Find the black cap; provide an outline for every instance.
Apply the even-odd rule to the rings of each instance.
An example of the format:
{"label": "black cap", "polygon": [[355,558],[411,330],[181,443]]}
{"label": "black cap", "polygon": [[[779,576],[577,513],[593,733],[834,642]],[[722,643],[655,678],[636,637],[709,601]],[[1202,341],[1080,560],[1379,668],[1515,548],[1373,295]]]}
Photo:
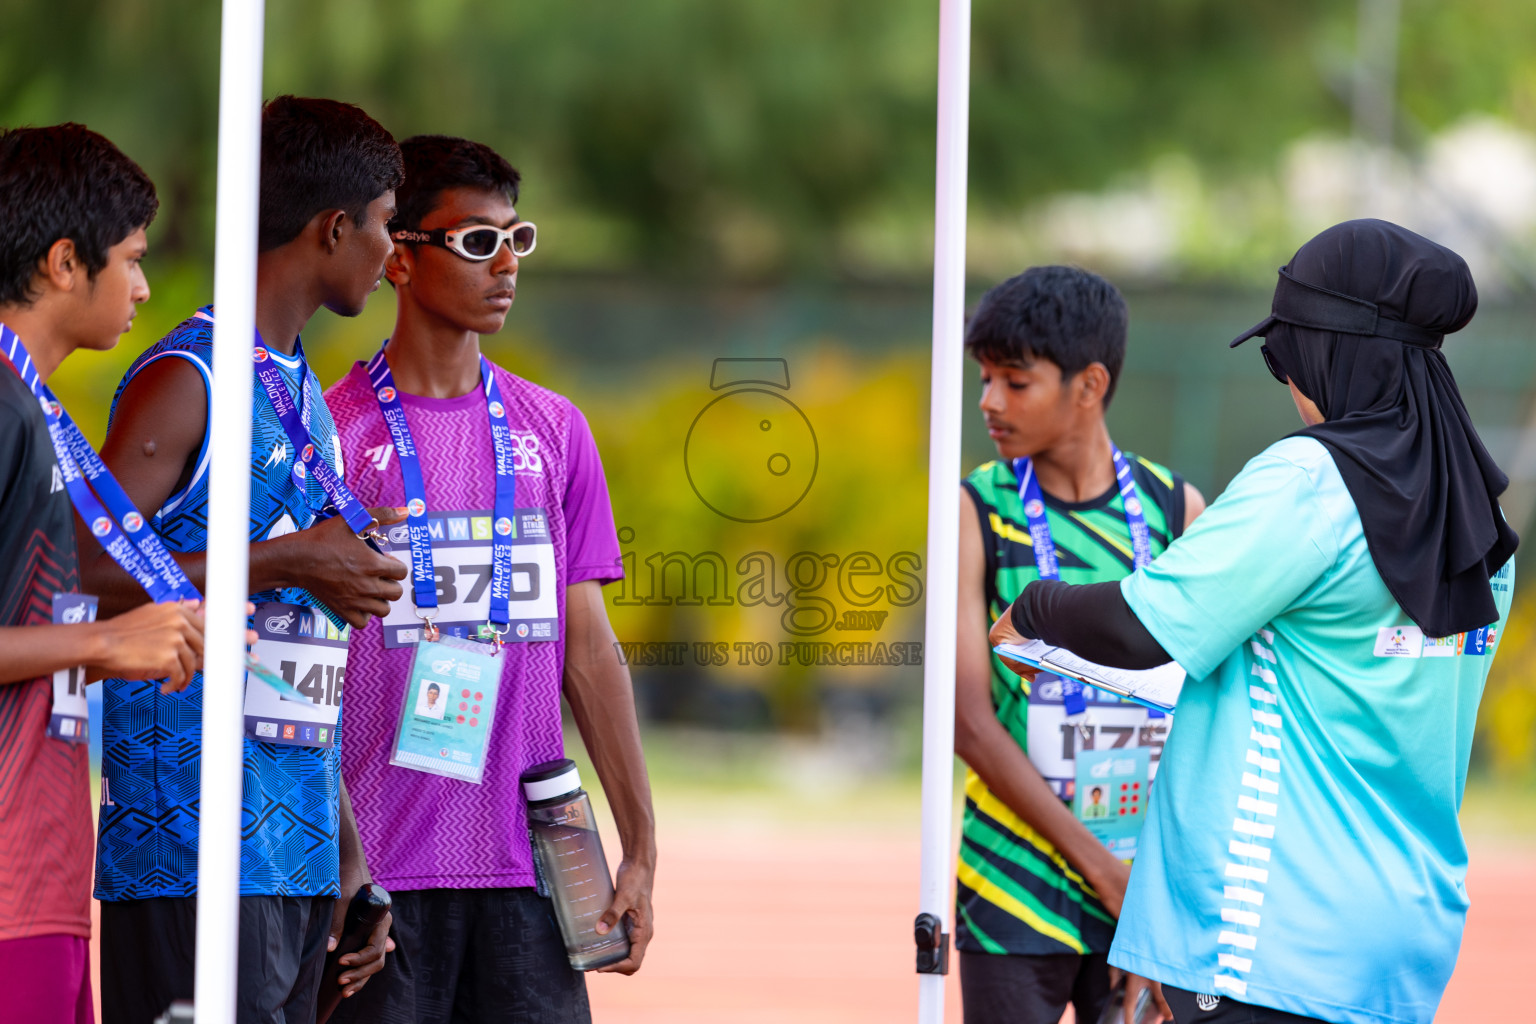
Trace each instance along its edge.
{"label": "black cap", "polygon": [[1388,338],[1408,344],[1437,349],[1445,338],[1441,332],[1380,315],[1375,303],[1296,280],[1285,268],[1281,268],[1272,303],[1272,314],[1232,341],[1229,347],[1234,348],[1252,337],[1263,336],[1278,322],[1330,332]]}

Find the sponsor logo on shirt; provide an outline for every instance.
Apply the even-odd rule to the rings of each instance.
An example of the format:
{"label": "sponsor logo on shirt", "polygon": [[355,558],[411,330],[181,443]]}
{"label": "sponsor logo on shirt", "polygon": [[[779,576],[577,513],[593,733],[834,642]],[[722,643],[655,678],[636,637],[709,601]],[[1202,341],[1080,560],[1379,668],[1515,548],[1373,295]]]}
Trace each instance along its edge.
{"label": "sponsor logo on shirt", "polygon": [[280,462],[286,461],[287,455],[285,442],[278,442],[274,446],[264,468]]}
{"label": "sponsor logo on shirt", "polygon": [[52,469],[52,480],[49,493],[56,493],[66,489],[61,471],[56,464]]}
{"label": "sponsor logo on shirt", "polygon": [[1421,628],[1414,625],[1379,628],[1374,650],[1375,657],[1419,658],[1424,655],[1425,641]]}
{"label": "sponsor logo on shirt", "polygon": [[1203,1012],[1209,1012],[1215,1010],[1220,1004],[1221,997],[1209,994],[1202,993],[1196,995],[1196,1005],[1199,1010]]}
{"label": "sponsor logo on shirt", "polygon": [[1443,638],[1425,638],[1423,653],[1423,657],[1483,656],[1491,653],[1498,631],[1495,625]]}
{"label": "sponsor logo on shirt", "polygon": [[1462,633],[1446,637],[1435,638],[1431,637],[1424,638],[1422,656],[1426,658],[1439,657],[1455,657],[1463,653],[1467,634]]}
{"label": "sponsor logo on shirt", "polygon": [[385,444],[368,449],[365,454],[373,466],[376,472],[383,472],[387,467],[394,449],[392,444]]}

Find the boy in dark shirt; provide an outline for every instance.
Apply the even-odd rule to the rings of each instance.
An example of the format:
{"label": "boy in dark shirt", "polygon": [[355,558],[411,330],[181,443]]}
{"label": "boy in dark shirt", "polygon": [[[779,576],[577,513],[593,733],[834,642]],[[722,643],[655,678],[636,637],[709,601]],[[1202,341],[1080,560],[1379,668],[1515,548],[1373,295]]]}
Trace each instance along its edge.
{"label": "boy in dark shirt", "polygon": [[49,430],[60,414],[45,385],[50,374],[75,349],[112,349],[150,293],[140,263],[158,203],[153,185],[141,169],[106,139],[76,123],[0,133],[0,310],[0,480],[0,838],[0,986],[9,1018],[44,1024],[85,1024],[93,1019],[89,950],[92,835],[83,687],[86,675],[129,674],[165,680],[169,690],[187,685],[202,648],[202,614],[195,602],[149,603],[96,623],[78,595],[79,573],[70,485],[83,486],[71,461],[63,470]]}

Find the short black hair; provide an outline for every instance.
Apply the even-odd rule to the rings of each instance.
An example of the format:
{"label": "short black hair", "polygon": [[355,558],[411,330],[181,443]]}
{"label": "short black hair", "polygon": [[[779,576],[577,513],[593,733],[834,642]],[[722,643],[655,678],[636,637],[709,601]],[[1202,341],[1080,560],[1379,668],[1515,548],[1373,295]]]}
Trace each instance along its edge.
{"label": "short black hair", "polygon": [[1058,365],[1065,381],[1095,362],[1105,365],[1110,379],[1103,399],[1106,409],[1112,397],[1124,362],[1128,325],[1128,310],[1122,294],[1105,278],[1074,266],[1049,265],[1033,267],[989,290],[979,302],[966,330],[965,349],[974,358],[1005,364],[1023,364],[1042,358]]}
{"label": "short black hair", "polygon": [[429,683],[427,689],[429,692],[435,690],[442,692],[438,684],[434,682],[435,683]]}
{"label": "short black hair", "polygon": [[0,304],[28,305],[37,298],[32,285],[39,263],[57,240],[70,239],[92,279],[108,263],[108,251],[138,229],[150,225],[160,205],[149,175],[105,137],[75,122],[46,127],[22,127],[0,131],[0,264]]}
{"label": "short black hair", "polygon": [[405,175],[400,150],[391,134],[358,106],[331,100],[284,95],[267,102],[262,115],[259,248],[263,253],[294,240],[318,212],[341,209],[359,225],[364,224],[368,205],[386,192],[400,187]]}
{"label": "short black hair", "polygon": [[466,139],[440,135],[419,135],[404,140],[401,145],[405,169],[405,182],[397,191],[397,213],[390,225],[392,231],[419,228],[421,221],[435,207],[442,192],[457,187],[470,187],[503,194],[515,204],[519,197],[520,174],[510,163],[487,145]]}

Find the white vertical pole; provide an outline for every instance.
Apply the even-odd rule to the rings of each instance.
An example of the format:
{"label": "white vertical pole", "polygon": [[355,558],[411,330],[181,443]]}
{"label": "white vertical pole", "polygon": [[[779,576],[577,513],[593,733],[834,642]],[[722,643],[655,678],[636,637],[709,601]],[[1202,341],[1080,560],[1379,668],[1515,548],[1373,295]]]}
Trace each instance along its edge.
{"label": "white vertical pole", "polygon": [[198,1024],[234,1024],[236,1012],[243,752],[243,708],[246,604],[248,591],[249,476],[260,154],[260,121],[265,0],[223,0],[221,39],[216,211],[214,364],[209,420],[211,446],[202,739],[195,999]]}
{"label": "white vertical pole", "polygon": [[[958,526],[963,355],[962,350],[966,237],[971,0],[940,0],[933,324],[930,424],[922,780],[922,825],[920,911],[934,914],[952,932],[950,897],[956,625],[958,585]],[[941,1024],[944,1014],[945,976],[920,974],[919,1019],[922,1024]]]}
{"label": "white vertical pole", "polygon": [[1355,143],[1362,166],[1358,177],[1356,203],[1358,217],[1382,211],[1380,204],[1393,144],[1398,41],[1401,16],[1401,0],[1359,0],[1354,81],[1353,112]]}

